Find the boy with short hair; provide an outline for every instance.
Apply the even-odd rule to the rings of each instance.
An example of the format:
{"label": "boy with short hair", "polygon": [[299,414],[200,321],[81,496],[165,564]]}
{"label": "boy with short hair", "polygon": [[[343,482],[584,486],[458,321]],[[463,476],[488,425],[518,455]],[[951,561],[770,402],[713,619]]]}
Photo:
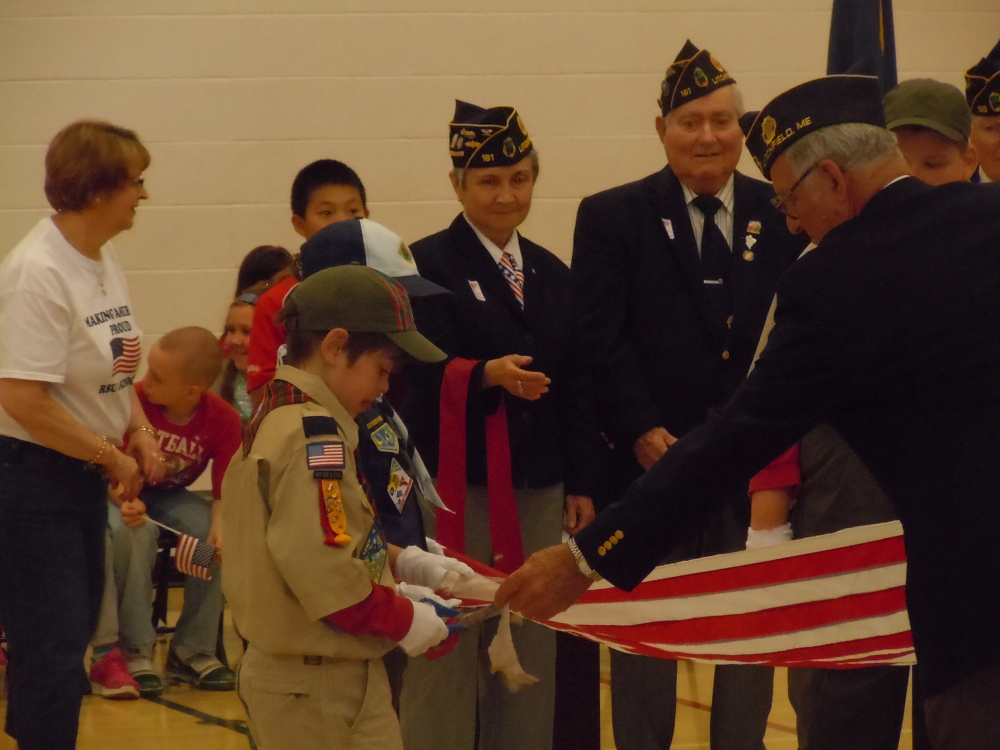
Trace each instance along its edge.
{"label": "boy with short hair", "polygon": [[[222,548],[221,508],[220,504],[222,477],[240,443],[242,426],[236,409],[208,390],[221,372],[223,360],[215,334],[201,327],[184,327],[165,334],[149,351],[147,372],[135,389],[145,413],[156,432],[168,472],[163,480],[144,489],[136,500],[110,508],[109,520],[114,558],[114,574],[119,600],[119,646],[142,695],[160,695],[164,683],[152,661],[156,635],[151,622],[152,574],[157,549],[158,527],[144,520],[143,515],[217,547]],[[215,657],[219,620],[223,607],[221,578],[218,564],[212,564],[212,580],[186,576],[184,603],[170,647],[166,670],[173,677],[205,690],[233,690],[236,676]],[[212,502],[187,489],[212,461]]]}
{"label": "boy with short hair", "polygon": [[387,544],[365,488],[366,481],[355,459],[359,430],[353,419],[371,406],[388,387],[388,375],[402,360],[441,361],[445,355],[416,331],[407,294],[398,282],[366,266],[350,265],[320,270],[295,287],[278,316],[289,330],[287,363],[279,367],[248,429],[241,455],[232,463],[224,482],[228,572],[224,587],[238,631],[250,642],[239,668],[239,690],[254,738],[262,748],[307,750],[331,747],[403,747],[381,656],[397,643],[409,654],[418,655],[447,637],[448,629],[429,603],[412,601],[395,593],[388,563],[408,582],[437,589],[449,571],[468,577],[472,572],[462,563],[411,547],[402,552]]}
{"label": "boy with short hair", "polygon": [[[369,216],[364,185],[356,172],[343,162],[330,159],[320,159],[301,169],[294,179],[291,191],[291,222],[296,232],[307,241],[326,225],[353,218],[365,218]],[[284,341],[284,328],[273,320],[289,292],[299,281],[293,276],[288,276],[262,295],[255,306],[248,355],[247,389],[255,403],[260,397],[260,389],[274,376],[279,349]]]}
{"label": "boy with short hair", "polygon": [[887,128],[896,134],[900,150],[907,162],[913,176],[931,185],[941,185],[949,182],[969,180],[978,168],[978,155],[976,149],[970,142],[972,121],[965,97],[959,89],[949,84],[930,79],[910,79],[900,83],[886,94],[883,101]]}

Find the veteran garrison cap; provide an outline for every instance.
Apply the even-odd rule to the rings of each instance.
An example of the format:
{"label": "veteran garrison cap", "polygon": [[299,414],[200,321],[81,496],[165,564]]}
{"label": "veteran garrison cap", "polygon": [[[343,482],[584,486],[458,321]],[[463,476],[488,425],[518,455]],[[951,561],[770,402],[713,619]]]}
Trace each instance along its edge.
{"label": "veteran garrison cap", "polygon": [[512,106],[500,106],[487,109],[457,99],[453,120],[449,125],[449,142],[450,154],[454,168],[477,168],[513,166],[533,151],[533,144],[521,118]]}
{"label": "veteran garrison cap", "polygon": [[972,115],[979,116],[1000,116],[1000,40],[986,57],[982,59],[965,73],[966,89],[966,98]]}
{"label": "veteran garrison cap", "polygon": [[419,361],[436,362],[447,358],[444,353],[417,331],[407,293],[400,283],[388,276],[367,266],[354,264],[321,269],[294,287],[287,297],[278,315],[288,330],[326,331],[341,328],[351,333],[374,332],[383,333],[394,343]]}
{"label": "veteran garrison cap", "polygon": [[366,218],[356,218],[331,224],[321,229],[301,246],[302,268],[303,278],[308,277],[323,269],[352,263],[368,266],[399,281],[411,297],[448,293],[446,289],[420,276],[415,261],[407,246],[399,236],[384,226]]}
{"label": "veteran garrison cap", "polygon": [[747,132],[745,144],[754,161],[766,179],[770,180],[771,168],[775,160],[782,152],[799,139],[825,127],[847,123],[859,123],[885,127],[881,88],[877,77],[845,74],[828,76],[803,83],[777,96],[758,113]]}
{"label": "veteran garrison cap", "polygon": [[661,88],[659,103],[663,115],[689,102],[711,93],[718,89],[737,82],[725,70],[719,61],[705,49],[700,50],[688,39],[677,57],[667,70]]}
{"label": "veteran garrison cap", "polygon": [[917,126],[930,129],[957,143],[967,143],[971,130],[971,116],[962,92],[953,85],[927,78],[903,80],[885,95],[883,103],[887,128],[891,130],[905,126]]}

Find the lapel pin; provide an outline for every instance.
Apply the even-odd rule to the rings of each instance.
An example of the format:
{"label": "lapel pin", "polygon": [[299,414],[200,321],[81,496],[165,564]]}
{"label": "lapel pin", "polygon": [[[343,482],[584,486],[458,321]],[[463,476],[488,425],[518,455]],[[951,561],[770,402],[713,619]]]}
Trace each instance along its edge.
{"label": "lapel pin", "polygon": [[670,219],[662,218],[663,225],[668,236],[672,240],[676,239],[672,225],[672,221]]}

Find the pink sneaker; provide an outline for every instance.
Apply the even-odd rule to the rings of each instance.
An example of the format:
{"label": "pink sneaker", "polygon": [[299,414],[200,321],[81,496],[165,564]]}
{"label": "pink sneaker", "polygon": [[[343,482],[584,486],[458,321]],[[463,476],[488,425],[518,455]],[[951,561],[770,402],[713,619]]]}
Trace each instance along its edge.
{"label": "pink sneaker", "polygon": [[93,694],[114,700],[128,700],[139,699],[140,689],[139,685],[129,672],[120,649],[115,648],[99,661],[92,665],[90,671],[90,681]]}

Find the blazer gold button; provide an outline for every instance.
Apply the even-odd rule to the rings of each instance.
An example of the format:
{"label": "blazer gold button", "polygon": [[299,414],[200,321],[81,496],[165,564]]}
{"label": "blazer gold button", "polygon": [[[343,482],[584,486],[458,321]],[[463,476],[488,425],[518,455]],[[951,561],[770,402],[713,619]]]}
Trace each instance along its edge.
{"label": "blazer gold button", "polygon": [[728,360],[730,356],[730,354],[728,350],[724,350],[722,353],[722,359],[724,360]]}
{"label": "blazer gold button", "polygon": [[606,551],[603,546],[599,548],[598,549],[598,553],[601,557],[602,556],[606,555]]}
{"label": "blazer gold button", "polygon": [[622,531],[621,530],[617,530],[614,535],[618,540],[622,539],[624,535]]}

